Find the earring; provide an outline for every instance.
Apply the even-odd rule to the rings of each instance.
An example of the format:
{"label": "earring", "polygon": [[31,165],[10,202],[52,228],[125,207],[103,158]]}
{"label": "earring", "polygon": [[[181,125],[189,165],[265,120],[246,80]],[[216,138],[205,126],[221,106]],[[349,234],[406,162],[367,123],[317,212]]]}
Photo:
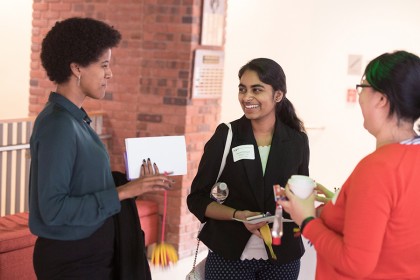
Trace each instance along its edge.
{"label": "earring", "polygon": [[77,86],[80,86],[80,81],[81,77],[80,74],[77,78]]}

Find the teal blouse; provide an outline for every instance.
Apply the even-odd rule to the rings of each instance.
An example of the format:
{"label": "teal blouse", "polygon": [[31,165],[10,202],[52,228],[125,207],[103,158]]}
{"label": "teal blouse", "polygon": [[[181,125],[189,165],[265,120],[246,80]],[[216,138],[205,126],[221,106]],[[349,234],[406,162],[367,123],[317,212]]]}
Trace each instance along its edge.
{"label": "teal blouse", "polygon": [[96,133],[89,125],[90,119],[85,111],[58,93],[51,93],[47,105],[36,119],[30,141],[31,160],[29,194],[29,225],[32,233],[41,237],[59,240],[76,240],[88,237],[100,227],[107,218],[119,212],[121,206],[112,176],[108,154],[102,142]]}

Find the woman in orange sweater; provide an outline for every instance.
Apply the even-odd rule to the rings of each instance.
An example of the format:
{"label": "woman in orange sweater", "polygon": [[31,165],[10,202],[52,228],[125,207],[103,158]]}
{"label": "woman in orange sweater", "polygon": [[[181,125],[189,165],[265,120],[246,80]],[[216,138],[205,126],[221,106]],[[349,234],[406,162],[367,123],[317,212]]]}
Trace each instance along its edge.
{"label": "woman in orange sweater", "polygon": [[381,54],[368,64],[361,82],[356,87],[359,93],[359,101],[364,119],[364,126],[376,139],[376,150],[361,160],[339,191],[323,208],[320,216],[316,218],[314,206],[315,194],[304,200],[297,198],[286,185],[285,193],[289,200],[280,203],[301,228],[301,232],[315,247],[317,254],[316,279],[420,279],[420,225],[418,221],[420,189],[420,137],[415,133],[414,125],[420,116],[420,58],[414,54],[403,51]]}

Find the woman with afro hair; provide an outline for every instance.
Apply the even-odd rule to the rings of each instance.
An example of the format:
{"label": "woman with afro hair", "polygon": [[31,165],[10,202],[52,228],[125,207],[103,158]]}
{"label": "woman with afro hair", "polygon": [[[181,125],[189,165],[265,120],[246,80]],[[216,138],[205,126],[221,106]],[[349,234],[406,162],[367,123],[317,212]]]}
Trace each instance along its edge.
{"label": "woman with afro hair", "polygon": [[[90,119],[82,105],[87,96],[93,99],[100,99],[104,97],[107,84],[112,77],[110,65],[112,48],[117,46],[121,39],[121,34],[111,26],[103,22],[89,18],[70,18],[56,23],[42,41],[41,60],[49,79],[56,84],[56,90],[50,94],[47,104],[36,119],[30,141],[31,158],[30,191],[29,207],[30,211],[29,225],[32,233],[38,236],[35,246],[33,259],[34,267],[38,279],[150,279],[150,272],[144,253],[144,242],[142,232],[136,216],[131,213],[133,218],[123,230],[124,221],[119,213],[125,209],[132,210],[133,198],[146,192],[170,189],[172,182],[148,161],[142,163],[141,178],[116,184],[111,170],[108,153],[98,136],[90,126]],[[125,247],[127,251],[120,251],[127,239],[119,236],[125,232],[133,233],[137,232],[129,237],[136,242]],[[124,275],[123,268],[131,265],[131,269]],[[130,255],[129,262],[125,262]]]}

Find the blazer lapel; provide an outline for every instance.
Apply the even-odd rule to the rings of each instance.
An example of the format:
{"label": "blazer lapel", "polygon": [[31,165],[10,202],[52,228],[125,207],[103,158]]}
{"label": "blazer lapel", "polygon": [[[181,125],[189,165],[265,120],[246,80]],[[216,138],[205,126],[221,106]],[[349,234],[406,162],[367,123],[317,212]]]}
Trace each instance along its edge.
{"label": "blazer lapel", "polygon": [[284,124],[277,120],[269,155],[266,167],[265,175],[265,185],[270,187],[272,192],[272,184],[282,184],[289,178],[285,178],[286,174],[283,174],[282,170],[287,170],[288,159],[285,158],[285,156],[290,154],[290,138],[288,134],[286,129],[283,128]]}
{"label": "blazer lapel", "polygon": [[248,177],[249,184],[252,192],[257,202],[260,209],[264,209],[264,180],[262,172],[261,160],[259,154],[258,148],[256,142],[252,129],[250,121],[246,119],[242,118],[242,121],[239,122],[238,129],[238,146],[243,145],[252,144],[254,147],[255,160],[241,160],[245,170],[245,173]]}

